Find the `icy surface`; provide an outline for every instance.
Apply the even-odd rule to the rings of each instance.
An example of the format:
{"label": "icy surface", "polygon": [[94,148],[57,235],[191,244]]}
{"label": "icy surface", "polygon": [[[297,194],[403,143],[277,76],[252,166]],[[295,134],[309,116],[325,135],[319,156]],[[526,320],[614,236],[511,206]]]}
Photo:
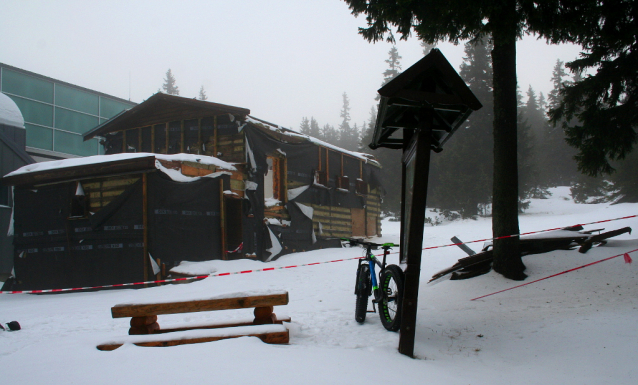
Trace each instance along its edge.
{"label": "icy surface", "polygon": [[20,110],[12,99],[8,96],[0,92],[0,124],[2,124],[15,127],[24,128],[24,120]]}
{"label": "icy surface", "polygon": [[74,158],[45,162],[36,163],[24,166],[6,175],[7,176],[36,172],[55,169],[111,162],[137,158],[153,156],[157,159],[169,161],[184,161],[195,162],[207,165],[214,165],[220,169],[232,171],[237,170],[232,164],[213,157],[201,155],[187,154],[177,154],[171,155],[148,153],[119,153],[121,154],[103,155],[99,155],[87,157]]}
{"label": "icy surface", "polygon": [[[455,246],[428,250],[423,253],[416,329],[415,360],[397,353],[399,334],[385,331],[377,314],[369,313],[362,326],[354,321],[355,297],[353,293],[357,260],[210,278],[193,283],[155,287],[53,295],[0,295],[0,322],[19,321],[23,329],[16,332],[0,332],[0,365],[3,384],[156,384],[194,383],[251,384],[437,384],[456,385],[479,384],[501,385],[522,384],[635,384],[638,374],[636,360],[638,304],[638,253],[631,253],[634,263],[626,265],[621,257],[476,301],[469,299],[519,285],[493,272],[466,281],[447,281],[431,287],[425,284],[432,274],[455,263],[466,254]],[[145,348],[127,344],[112,352],[99,352],[95,345],[127,336],[129,319],[111,319],[110,309],[114,304],[185,300],[240,291],[288,290],[291,302],[274,310],[291,315],[290,345],[268,345],[253,337],[165,348]],[[638,204],[616,204],[577,205],[569,201],[568,188],[558,188],[549,200],[532,200],[530,209],[519,217],[521,232],[561,227],[638,214]],[[583,255],[572,249],[523,257],[529,282],[638,248],[635,232],[610,239],[606,246],[593,248]],[[254,260],[212,261],[218,272],[233,272],[361,257],[361,248],[344,248],[289,254],[267,264]],[[465,241],[489,238],[492,232],[489,217],[425,227],[424,246],[448,245],[455,234]],[[160,316],[159,324],[166,328],[187,323],[233,322],[252,318],[252,309],[242,309]],[[638,218],[584,226],[611,230],[628,226],[638,230]],[[379,241],[399,241],[400,223],[383,221],[383,237]],[[388,263],[398,263],[398,254],[390,254]],[[481,243],[470,243],[470,247],[477,251]]]}

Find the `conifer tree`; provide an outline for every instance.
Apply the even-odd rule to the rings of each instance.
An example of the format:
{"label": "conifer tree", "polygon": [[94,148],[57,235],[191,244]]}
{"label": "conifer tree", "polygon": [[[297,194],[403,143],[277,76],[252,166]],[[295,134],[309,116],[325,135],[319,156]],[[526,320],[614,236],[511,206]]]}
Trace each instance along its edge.
{"label": "conifer tree", "polygon": [[492,70],[490,62],[491,45],[487,38],[480,41],[466,43],[464,48],[465,56],[459,73],[484,107],[480,110],[473,113],[471,117],[446,144],[444,151],[431,158],[431,170],[427,205],[441,209],[445,216],[452,217],[457,213],[463,218],[471,218],[479,214],[484,214],[483,209],[491,201],[492,185],[492,152],[493,142],[491,134],[493,122],[491,107],[493,102],[492,85]]}
{"label": "conifer tree", "polygon": [[338,128],[339,144],[340,147],[353,151],[357,149],[359,144],[359,139],[358,135],[357,130],[350,126],[350,107],[349,100],[347,95],[348,94],[344,92],[342,96],[343,98],[343,105],[340,114],[342,121]]}
{"label": "conifer tree", "polygon": [[310,122],[307,117],[303,117],[300,126],[300,132],[307,135],[310,135]]}
{"label": "conifer tree", "polygon": [[176,82],[175,78],[172,73],[170,67],[166,73],[166,78],[164,79],[164,83],[162,86],[162,91],[167,94],[172,95],[179,95],[179,89],[177,85],[176,87]]}
{"label": "conifer tree", "polygon": [[208,100],[208,98],[205,91],[203,84],[200,88],[198,99],[204,101]]}
{"label": "conifer tree", "polygon": [[[382,82],[381,87],[383,86],[396,77],[401,71],[401,67],[400,60],[403,58],[399,55],[397,47],[393,45],[388,53],[389,57],[384,61],[388,64],[388,68],[384,71],[383,75],[384,77]],[[380,100],[378,93],[375,100]]]}
{"label": "conifer tree", "polygon": [[413,32],[421,39],[431,44],[444,39],[457,44],[460,40],[477,40],[489,35],[493,42],[492,57],[494,100],[494,123],[493,128],[494,152],[492,222],[493,236],[501,239],[494,242],[494,270],[511,279],[522,279],[526,277],[519,249],[519,240],[517,236],[505,238],[501,237],[519,233],[518,216],[517,116],[516,63],[516,40],[525,33],[545,32],[554,25],[547,25],[547,19],[558,6],[556,1],[543,3],[518,0],[505,0],[497,2],[490,0],[450,0],[446,1],[432,0],[410,0],[395,2],[360,0],[345,0],[354,15],[366,14],[367,27],[358,30],[369,41],[374,42],[385,39],[394,43],[393,26],[402,39],[407,39]]}
{"label": "conifer tree", "polygon": [[316,138],[321,139],[322,135],[321,130],[317,121],[314,117],[311,117],[310,122],[310,128],[309,135]]}

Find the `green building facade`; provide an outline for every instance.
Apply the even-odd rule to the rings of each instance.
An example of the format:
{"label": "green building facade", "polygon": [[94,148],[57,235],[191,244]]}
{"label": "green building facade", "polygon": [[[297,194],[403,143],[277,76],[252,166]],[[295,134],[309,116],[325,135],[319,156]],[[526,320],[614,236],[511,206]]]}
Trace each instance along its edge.
{"label": "green building facade", "polygon": [[91,90],[0,63],[0,91],[10,97],[20,109],[24,118],[26,131],[26,150],[37,161],[103,154],[103,149],[98,140],[94,139],[84,142],[81,135],[121,112],[137,104],[130,101]]}

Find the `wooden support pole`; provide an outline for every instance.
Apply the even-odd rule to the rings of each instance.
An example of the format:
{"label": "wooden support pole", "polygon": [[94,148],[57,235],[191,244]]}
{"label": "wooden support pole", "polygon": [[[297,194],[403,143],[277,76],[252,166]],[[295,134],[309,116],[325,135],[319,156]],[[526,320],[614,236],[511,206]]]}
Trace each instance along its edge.
{"label": "wooden support pole", "polygon": [[138,129],[138,147],[136,151],[137,152],[142,152],[142,134],[143,128],[139,128],[141,129]]}
{"label": "wooden support pole", "polygon": [[201,154],[202,148],[202,143],[203,145],[202,138],[202,128],[201,124],[202,122],[202,118],[199,118],[198,121],[198,146],[197,153],[198,155]]}
{"label": "wooden support pole", "polygon": [[220,191],[220,210],[221,232],[221,239],[222,257],[223,261],[227,259],[226,233],[225,212],[225,203],[224,190],[223,181],[219,177]]}
{"label": "wooden support pole", "polygon": [[127,151],[127,140],[126,130],[123,130],[122,133],[122,153],[126,153]]}
{"label": "wooden support pole", "polygon": [[144,257],[143,261],[144,263],[144,281],[148,281],[149,260],[148,235],[148,186],[147,173],[142,173],[143,185],[143,245],[144,245],[143,249]]}
{"label": "wooden support pole", "polygon": [[406,264],[405,275],[405,285],[402,308],[399,348],[400,353],[413,358],[418,299],[421,259],[428,182],[433,115],[433,110],[427,110],[420,113],[418,129],[409,141],[408,148],[404,148],[402,163],[403,176],[402,187],[402,222],[400,251],[401,255],[401,262]]}
{"label": "wooden support pole", "polygon": [[151,128],[151,150],[150,152],[154,153],[156,152],[155,141],[155,125],[152,125]]}
{"label": "wooden support pole", "polygon": [[183,153],[184,153],[184,136],[185,138],[184,131],[184,120],[181,120],[180,131],[180,152]]}
{"label": "wooden support pole", "polygon": [[217,120],[217,116],[215,116],[214,119],[214,150],[213,157],[217,157],[218,151],[218,135]]}
{"label": "wooden support pole", "polygon": [[166,122],[165,125],[165,149],[164,153],[167,154],[168,154],[169,142],[169,122]]}

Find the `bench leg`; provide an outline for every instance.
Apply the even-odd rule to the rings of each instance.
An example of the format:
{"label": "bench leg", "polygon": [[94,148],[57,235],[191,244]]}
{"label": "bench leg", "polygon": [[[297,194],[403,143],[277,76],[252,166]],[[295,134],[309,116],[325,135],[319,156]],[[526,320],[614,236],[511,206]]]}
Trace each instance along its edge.
{"label": "bench leg", "polygon": [[133,317],[130,322],[131,327],[129,330],[129,335],[137,335],[152,334],[161,328],[157,322],[157,315],[153,315],[153,316]]}
{"label": "bench leg", "polygon": [[256,307],[254,311],[255,318],[253,322],[254,325],[273,324],[277,321],[276,316],[273,312],[273,306],[266,306],[264,307]]}

